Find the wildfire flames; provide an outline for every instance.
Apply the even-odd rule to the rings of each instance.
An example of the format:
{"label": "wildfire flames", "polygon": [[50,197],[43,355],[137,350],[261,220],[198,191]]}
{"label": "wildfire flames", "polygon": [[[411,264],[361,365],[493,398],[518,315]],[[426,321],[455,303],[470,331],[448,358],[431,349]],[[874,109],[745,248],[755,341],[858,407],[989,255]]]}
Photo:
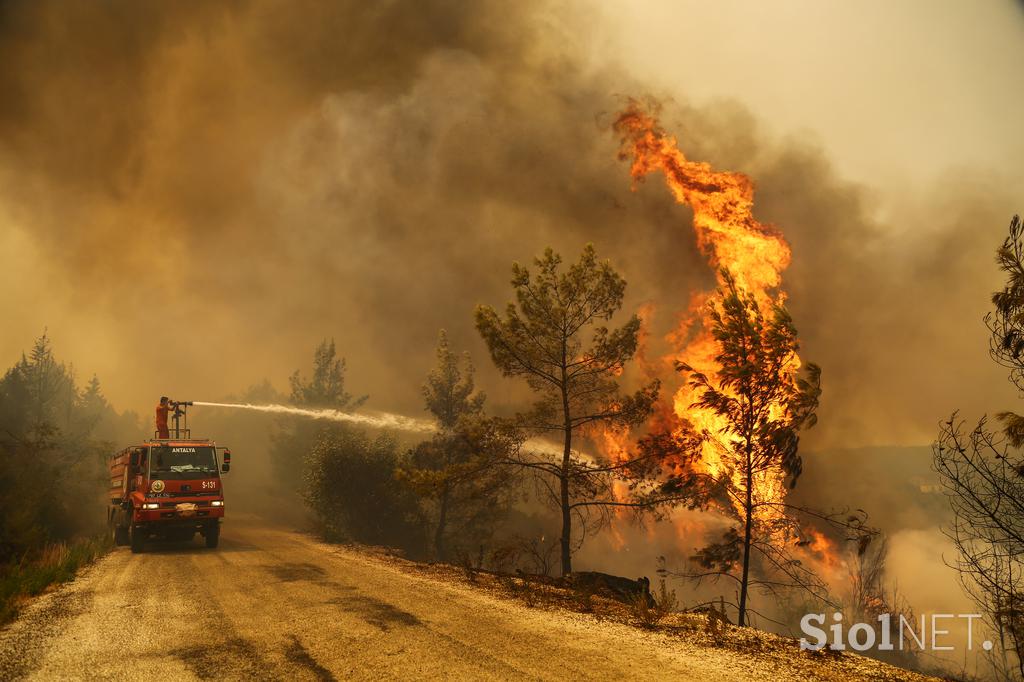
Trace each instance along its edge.
{"label": "wildfire flames", "polygon": [[[677,202],[691,207],[698,246],[722,284],[721,269],[727,270],[742,289],[749,293],[767,317],[771,305],[785,302],[785,293],[781,288],[783,272],[791,262],[791,251],[784,237],[775,227],[759,222],[752,214],[754,190],[752,180],[742,173],[715,170],[707,163],[688,160],[678,146],[676,138],[661,129],[654,114],[639,103],[633,100],[614,122],[613,129],[623,138],[620,159],[630,161],[634,187],[649,174],[660,170],[670,191]],[[717,348],[705,319],[708,303],[715,305],[715,292],[694,293],[678,325],[666,338],[673,350],[670,360],[681,360],[710,377],[716,376],[721,368],[715,360]],[[652,427],[667,424],[677,432],[687,423],[698,432],[722,434],[726,420],[710,410],[693,406],[699,395],[686,383],[673,396],[670,413],[658,415]],[[786,494],[783,471],[771,470],[755,476],[753,494],[756,502],[781,502]],[[740,472],[730,470],[728,461],[715,443],[706,441],[701,459],[691,466],[713,477],[732,475],[739,482]],[[835,561],[834,549],[820,533],[813,531],[815,551],[827,555],[825,562]],[[627,433],[606,433],[605,443],[616,456],[623,451]],[[760,521],[770,521],[781,514],[778,508],[761,506],[757,513]],[[795,373],[801,366],[796,357],[790,369]]]}
{"label": "wildfire flames", "polygon": [[688,161],[677,145],[675,137],[664,133],[658,125],[657,120],[634,101],[619,116],[614,125],[615,131],[623,136],[624,146],[619,156],[624,160],[632,159],[631,172],[634,181],[640,181],[651,172],[662,171],[670,190],[678,203],[689,205],[694,213],[693,223],[699,246],[715,268],[724,267],[731,272],[740,286],[754,294],[760,302],[766,303],[780,296],[781,274],[790,264],[791,252],[782,234],[775,228],[758,222],[752,215],[754,185],[748,177],[740,173],[716,171],[707,163]]}
{"label": "wildfire flames", "polygon": [[[655,117],[636,102],[631,102],[615,121],[614,130],[624,138],[620,158],[631,161],[631,176],[637,183],[650,173],[661,171],[668,187],[677,202],[691,206],[698,245],[721,282],[721,269],[728,270],[741,288],[750,293],[766,316],[772,303],[785,301],[785,293],[781,290],[782,272],[791,261],[790,248],[779,230],[756,220],[752,214],[754,190],[752,180],[740,173],[713,170],[709,164],[686,159],[675,138],[661,130]],[[716,346],[708,328],[703,323],[707,302],[714,302],[712,293],[704,292],[692,297],[688,311],[668,340],[675,346],[675,356],[708,376],[716,376],[720,368],[715,360]],[[721,433],[725,424],[723,418],[709,410],[692,406],[698,397],[690,386],[682,385],[673,397],[673,410],[680,423],[688,423],[700,432]],[[781,501],[785,494],[782,472],[768,471],[755,479],[754,496],[759,501]],[[715,444],[706,443],[698,467],[715,477],[727,474],[729,467]],[[774,508],[759,507],[763,515],[777,514]],[[797,360],[792,369],[800,368]]]}

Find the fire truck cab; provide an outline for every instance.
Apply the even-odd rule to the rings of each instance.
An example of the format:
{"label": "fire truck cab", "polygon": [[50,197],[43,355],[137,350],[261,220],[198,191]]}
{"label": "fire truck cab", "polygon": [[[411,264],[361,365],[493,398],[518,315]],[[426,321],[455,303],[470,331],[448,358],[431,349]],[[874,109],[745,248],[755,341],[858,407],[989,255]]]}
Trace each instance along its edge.
{"label": "fire truck cab", "polygon": [[[224,516],[224,500],[221,475],[230,471],[230,451],[216,446],[214,441],[207,439],[192,439],[188,430],[176,428],[171,431],[172,438],[153,438],[115,453],[110,460],[110,479],[108,523],[115,545],[130,545],[133,554],[143,551],[144,543],[151,538],[184,541],[191,541],[197,532],[203,535],[207,548],[214,548],[218,546],[221,520]],[[222,462],[218,462],[218,449],[223,453]]]}

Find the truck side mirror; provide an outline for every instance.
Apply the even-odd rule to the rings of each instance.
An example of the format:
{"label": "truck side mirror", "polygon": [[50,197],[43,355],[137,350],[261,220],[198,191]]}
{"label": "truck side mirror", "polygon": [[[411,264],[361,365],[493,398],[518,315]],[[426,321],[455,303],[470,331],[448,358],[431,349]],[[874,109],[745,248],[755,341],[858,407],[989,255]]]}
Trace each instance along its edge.
{"label": "truck side mirror", "polygon": [[221,469],[222,473],[227,473],[230,471],[231,457],[231,453],[229,449],[225,448],[223,455],[223,461]]}

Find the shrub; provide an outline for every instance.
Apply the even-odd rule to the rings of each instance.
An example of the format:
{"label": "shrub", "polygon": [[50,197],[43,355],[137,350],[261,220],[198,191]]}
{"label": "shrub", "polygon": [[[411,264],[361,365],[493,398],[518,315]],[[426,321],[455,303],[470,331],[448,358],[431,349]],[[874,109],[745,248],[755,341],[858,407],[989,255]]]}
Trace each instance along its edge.
{"label": "shrub", "polygon": [[642,627],[654,628],[670,613],[677,609],[678,601],[674,590],[668,591],[665,580],[661,578],[659,587],[658,594],[653,596],[643,592],[638,592],[633,598],[630,603],[633,615]]}
{"label": "shrub", "polygon": [[397,444],[391,436],[384,436],[371,440],[362,432],[346,428],[339,428],[323,433],[316,442],[307,460],[304,493],[305,499],[315,514],[325,535],[330,539],[350,540],[363,543],[399,547],[415,555],[422,555],[424,547],[424,524],[417,499],[411,491],[396,482],[394,474],[399,461]]}

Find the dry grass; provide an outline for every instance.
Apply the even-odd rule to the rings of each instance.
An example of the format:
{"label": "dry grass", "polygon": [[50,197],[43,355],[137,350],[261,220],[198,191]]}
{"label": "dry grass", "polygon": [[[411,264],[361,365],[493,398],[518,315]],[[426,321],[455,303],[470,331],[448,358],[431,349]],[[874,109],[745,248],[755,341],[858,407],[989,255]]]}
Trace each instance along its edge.
{"label": "dry grass", "polygon": [[72,580],[80,568],[91,563],[108,552],[111,547],[111,541],[107,534],[91,538],[86,538],[69,544],[57,543],[46,546],[36,555],[0,569],[0,625],[14,619],[23,604],[31,597],[41,593],[51,586]]}
{"label": "dry grass", "polygon": [[[919,682],[939,679],[893,666],[849,652],[803,651],[796,640],[747,627],[741,628],[729,623],[716,613],[679,611],[675,595],[662,582],[651,603],[647,598],[627,604],[580,588],[567,585],[557,578],[518,574],[514,576],[475,568],[471,587],[500,598],[513,600],[532,609],[575,613],[600,621],[621,623],[669,637],[677,637],[699,647],[728,650],[755,657],[770,668],[787,671],[786,678],[834,680],[885,680],[893,682]],[[443,564],[424,564],[391,558],[387,561],[398,568],[442,581],[468,584],[463,567]]]}
{"label": "dry grass", "polygon": [[671,613],[678,609],[678,601],[674,590],[667,590],[666,581],[661,578],[658,594],[652,596],[644,593],[635,594],[629,604],[637,624],[648,629],[654,628]]}

